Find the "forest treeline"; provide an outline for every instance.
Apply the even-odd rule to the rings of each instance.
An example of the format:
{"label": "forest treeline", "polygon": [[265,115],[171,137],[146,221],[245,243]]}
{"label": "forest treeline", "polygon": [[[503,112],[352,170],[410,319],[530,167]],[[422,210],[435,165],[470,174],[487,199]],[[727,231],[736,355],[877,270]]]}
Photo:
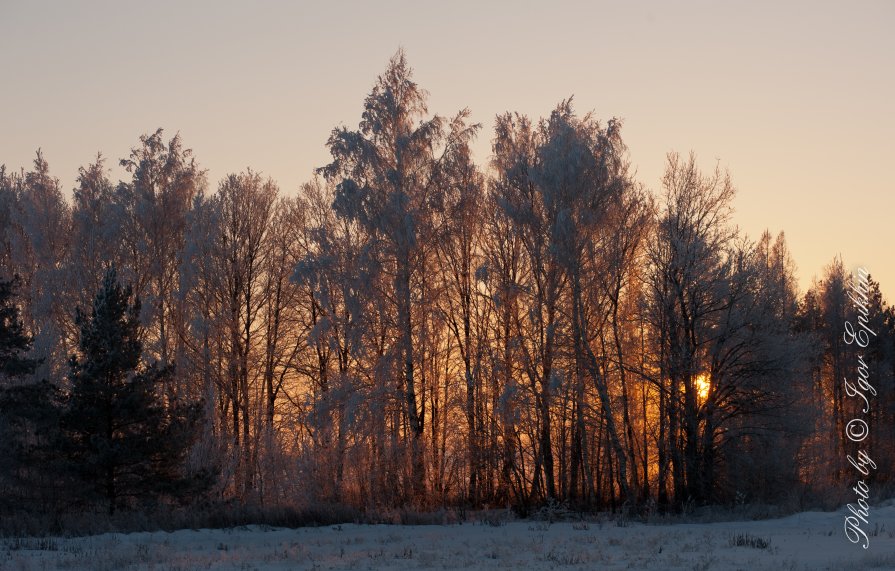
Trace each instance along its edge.
{"label": "forest treeline", "polygon": [[[510,506],[523,513],[552,501],[583,509],[651,510],[710,504],[839,502],[856,476],[846,458],[857,446],[846,437],[845,424],[857,414],[869,420],[869,436],[861,445],[876,462],[874,489],[882,489],[895,461],[895,315],[871,277],[866,292],[866,322],[875,334],[864,349],[842,337],[844,321],[857,322],[852,275],[837,257],[806,293],[800,293],[783,233],[749,239],[732,222],[733,183],[717,165],[704,170],[693,155],[669,154],[660,189],[653,193],[636,180],[623,142],[621,121],[577,114],[567,99],[541,120],[510,112],[496,117],[490,162],[484,169],[472,161],[469,144],[481,131],[464,110],[451,117],[431,114],[402,52],[397,53],[367,95],[357,129],[335,128],[326,143],[332,158],[294,196],[252,169],[227,175],[214,188],[178,134],[167,140],[161,130],[143,136],[122,162],[128,178],[114,183],[103,156],[80,170],[71,201],[39,150],[31,171],[0,170],[0,482],[2,510],[131,509],[205,500],[269,506],[346,505],[360,509]],[[870,368],[871,406],[845,391],[859,354]]]}

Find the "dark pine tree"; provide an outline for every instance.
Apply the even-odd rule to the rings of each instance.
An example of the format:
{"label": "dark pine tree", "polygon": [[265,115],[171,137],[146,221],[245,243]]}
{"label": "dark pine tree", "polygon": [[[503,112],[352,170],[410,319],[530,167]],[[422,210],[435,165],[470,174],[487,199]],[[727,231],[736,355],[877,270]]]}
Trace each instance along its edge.
{"label": "dark pine tree", "polygon": [[12,280],[0,281],[0,379],[6,381],[27,376],[32,374],[39,362],[24,356],[31,350],[32,340],[25,332],[18,307],[15,301],[15,293],[19,286],[19,279],[16,275]]}
{"label": "dark pine tree", "polygon": [[205,475],[183,476],[185,455],[197,436],[202,407],[200,403],[181,403],[161,398],[161,388],[175,372],[168,364],[146,364],[141,357],[142,350],[139,299],[133,299],[132,288],[118,283],[115,270],[111,268],[107,273],[89,316],[78,309],[75,320],[80,330],[79,354],[70,360],[70,387],[61,421],[67,456],[87,501],[103,501],[112,515],[118,509],[138,504],[147,507],[164,497],[186,500],[209,482]]}
{"label": "dark pine tree", "polygon": [[0,490],[0,505],[5,510],[16,510],[24,508],[47,508],[56,482],[58,464],[55,460],[54,447],[58,424],[57,391],[49,382],[33,382],[32,376],[40,360],[27,357],[32,347],[32,339],[25,331],[16,302],[16,293],[20,281],[17,276],[11,280],[0,280]]}

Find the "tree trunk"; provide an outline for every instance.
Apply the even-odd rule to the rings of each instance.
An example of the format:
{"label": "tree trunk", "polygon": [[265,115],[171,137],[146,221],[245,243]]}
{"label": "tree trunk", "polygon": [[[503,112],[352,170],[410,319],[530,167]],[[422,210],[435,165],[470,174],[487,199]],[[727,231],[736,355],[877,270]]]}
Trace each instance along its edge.
{"label": "tree trunk", "polygon": [[398,314],[401,331],[401,339],[404,375],[404,388],[405,404],[411,438],[411,485],[414,501],[422,500],[424,491],[425,468],[422,453],[423,421],[419,414],[414,382],[414,350],[411,314],[411,298],[409,258],[409,254],[405,253],[401,258],[399,262],[397,291],[398,295]]}

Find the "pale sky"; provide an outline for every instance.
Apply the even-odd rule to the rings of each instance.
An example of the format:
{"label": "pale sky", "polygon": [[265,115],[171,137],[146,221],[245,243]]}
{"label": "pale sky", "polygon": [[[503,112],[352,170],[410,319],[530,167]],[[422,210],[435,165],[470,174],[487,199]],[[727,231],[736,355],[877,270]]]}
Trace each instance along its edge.
{"label": "pale sky", "polygon": [[29,167],[39,146],[67,191],[74,187],[77,171],[101,150],[114,167],[142,135],[163,126],[169,136],[178,131],[208,172],[211,191],[224,174],[250,167],[274,178],[290,194],[329,158],[324,142],[335,125],[357,126],[365,95],[398,47],[404,47],[418,83],[430,92],[429,111],[448,116],[467,106],[484,129],[474,148],[479,165],[488,162],[494,115],[509,110],[543,117],[562,99],[574,94],[577,111],[624,119],[623,134],[640,181],[657,192],[667,151],[696,152],[705,171],[718,162],[729,170],[737,190],[735,222],[754,239],[765,229],[785,230],[803,289],[839,253],[849,268],[867,265],[890,301],[895,300],[895,267],[891,244],[895,214],[895,31],[895,2],[543,2],[346,2],[133,2],[0,0],[0,161],[10,168]]}

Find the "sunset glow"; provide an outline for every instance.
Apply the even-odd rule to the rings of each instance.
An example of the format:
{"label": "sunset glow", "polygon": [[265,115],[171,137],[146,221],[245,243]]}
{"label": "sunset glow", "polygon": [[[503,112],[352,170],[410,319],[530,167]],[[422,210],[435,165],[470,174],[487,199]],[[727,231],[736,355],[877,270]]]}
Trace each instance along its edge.
{"label": "sunset glow", "polygon": [[894,567],[895,504],[895,271],[890,250],[895,200],[890,165],[895,148],[894,2],[831,3],[597,2],[522,3],[298,2],[39,2],[4,0],[0,2],[0,59],[7,87],[0,94],[0,566],[62,568],[88,552],[90,568],[250,568],[487,569],[602,568],[740,570]]}
{"label": "sunset glow", "polygon": [[695,382],[698,397],[700,402],[704,402],[707,398],[709,394],[711,387],[709,376],[705,374],[701,374],[696,377]]}

